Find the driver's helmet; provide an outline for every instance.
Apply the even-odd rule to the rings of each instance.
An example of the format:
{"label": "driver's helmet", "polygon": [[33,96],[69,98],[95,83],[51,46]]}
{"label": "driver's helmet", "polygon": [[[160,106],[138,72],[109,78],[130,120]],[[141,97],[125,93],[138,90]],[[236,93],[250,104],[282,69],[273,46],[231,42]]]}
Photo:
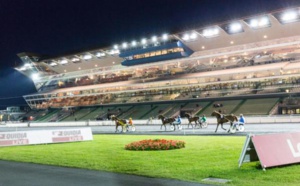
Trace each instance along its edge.
{"label": "driver's helmet", "polygon": [[240,114],[240,117],[244,116],[242,115],[244,114]]}
{"label": "driver's helmet", "polygon": [[203,117],[205,117],[204,113],[202,116]]}
{"label": "driver's helmet", "polygon": [[180,115],[178,115],[178,118],[180,118]]}
{"label": "driver's helmet", "polygon": [[130,117],[129,119],[131,120],[133,118]]}

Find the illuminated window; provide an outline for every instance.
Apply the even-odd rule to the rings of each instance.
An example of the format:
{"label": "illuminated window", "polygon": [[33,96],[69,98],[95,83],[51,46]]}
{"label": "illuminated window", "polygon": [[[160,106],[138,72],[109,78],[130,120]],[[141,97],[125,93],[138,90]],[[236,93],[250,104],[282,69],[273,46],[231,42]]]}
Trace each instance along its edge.
{"label": "illuminated window", "polygon": [[158,56],[162,55],[169,54],[177,52],[182,52],[185,50],[182,48],[171,48],[173,49],[164,50],[160,50],[148,53],[135,55],[134,56],[126,57],[124,58],[127,60],[138,59],[151,57]]}

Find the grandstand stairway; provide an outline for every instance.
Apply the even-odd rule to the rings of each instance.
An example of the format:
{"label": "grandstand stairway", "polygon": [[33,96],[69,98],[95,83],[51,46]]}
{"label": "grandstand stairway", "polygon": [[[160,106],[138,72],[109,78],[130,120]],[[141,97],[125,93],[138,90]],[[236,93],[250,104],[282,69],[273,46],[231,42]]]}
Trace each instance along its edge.
{"label": "grandstand stairway", "polygon": [[40,118],[38,118],[34,121],[39,122],[47,122],[51,120],[55,119],[57,112],[58,114],[60,110],[56,109],[58,110],[53,110],[48,113]]}

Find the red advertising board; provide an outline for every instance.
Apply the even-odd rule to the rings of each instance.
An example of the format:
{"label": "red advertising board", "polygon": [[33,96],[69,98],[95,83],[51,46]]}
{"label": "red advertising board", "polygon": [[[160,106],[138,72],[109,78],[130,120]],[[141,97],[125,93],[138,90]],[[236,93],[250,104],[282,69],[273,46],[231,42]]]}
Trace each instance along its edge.
{"label": "red advertising board", "polygon": [[[284,165],[298,163],[300,162],[300,132],[296,133],[288,133],[274,134],[254,135],[248,136],[243,150],[240,159],[241,162],[246,162],[247,150],[248,152],[252,151],[252,154],[248,153],[248,155],[252,156],[254,160],[258,160],[261,162],[261,166],[265,169],[265,168]],[[252,158],[248,158],[248,160],[250,159]]]}

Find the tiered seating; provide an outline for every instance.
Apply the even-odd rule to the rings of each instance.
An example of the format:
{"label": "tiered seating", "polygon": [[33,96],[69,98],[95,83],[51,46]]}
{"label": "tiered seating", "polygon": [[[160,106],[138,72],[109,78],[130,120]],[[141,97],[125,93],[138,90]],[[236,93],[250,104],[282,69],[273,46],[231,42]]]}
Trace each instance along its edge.
{"label": "tiered seating", "polygon": [[59,112],[58,108],[57,110],[53,110],[49,112],[45,115],[39,118],[37,118],[33,121],[42,122],[47,122],[53,119],[55,119],[55,116],[56,118],[58,112]]}
{"label": "tiered seating", "polygon": [[209,104],[212,102],[203,101],[201,102],[191,102],[187,104],[183,107],[180,109],[184,110],[188,110],[192,112],[191,113],[192,115],[196,115],[198,113]]}
{"label": "tiered seating", "polygon": [[269,112],[278,101],[280,99],[276,98],[265,98],[261,99],[250,99],[246,100],[242,106],[235,112],[238,113],[242,113],[245,115],[265,115],[269,113]]}
{"label": "tiered seating", "polygon": [[156,118],[158,117],[158,115],[162,114],[163,110],[167,108],[169,105],[167,104],[156,104],[154,109],[153,109],[148,113],[142,116],[143,117],[139,119],[147,119],[151,117]]}
{"label": "tiered seating", "polygon": [[81,121],[85,121],[89,119],[92,120],[96,120],[97,116],[100,114],[104,113],[104,109],[103,107],[100,107],[96,108],[84,116],[79,119]]}
{"label": "tiered seating", "polygon": [[[211,114],[214,110],[219,111],[220,109],[222,113],[227,114],[231,114],[234,110],[241,102],[243,100],[230,100],[226,101],[218,101],[214,102],[208,107],[204,110],[203,110],[198,114],[205,114],[206,116],[210,116]],[[222,107],[214,107],[214,105],[221,105],[222,103]]]}
{"label": "tiered seating", "polygon": [[71,114],[67,117],[62,119],[61,121],[69,121],[80,120],[80,118],[81,118],[89,113],[94,109],[91,108],[82,108],[80,109],[75,111],[74,114],[69,113]]}

